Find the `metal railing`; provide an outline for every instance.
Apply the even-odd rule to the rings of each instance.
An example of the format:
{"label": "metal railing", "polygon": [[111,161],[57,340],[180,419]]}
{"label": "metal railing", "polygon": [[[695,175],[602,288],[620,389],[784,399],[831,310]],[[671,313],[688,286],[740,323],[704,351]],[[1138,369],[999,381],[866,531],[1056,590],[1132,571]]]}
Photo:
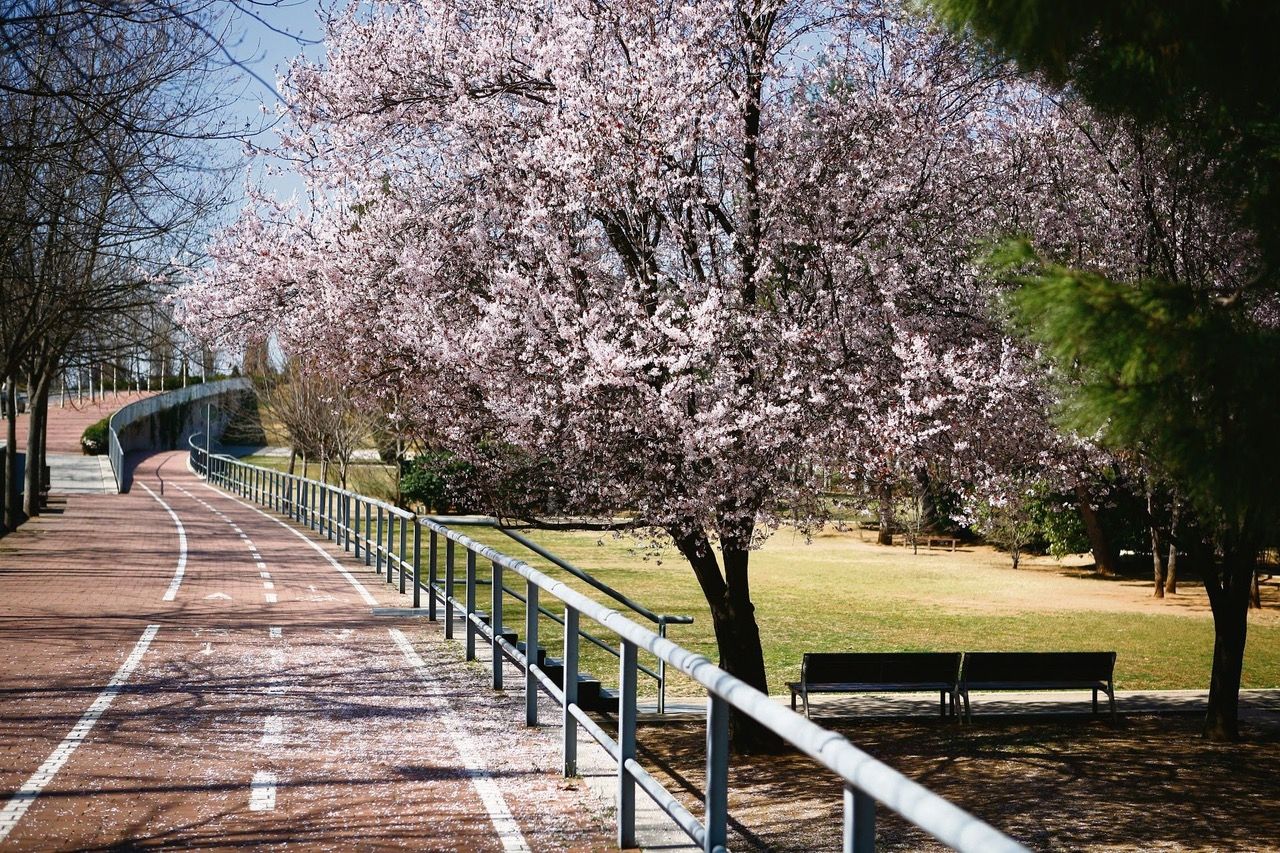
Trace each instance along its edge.
{"label": "metal railing", "polygon": [[[453,541],[445,541],[441,560],[438,532],[426,529],[426,583],[413,582],[422,563],[423,523],[429,519],[443,524],[450,519],[417,515],[383,501],[319,481],[244,463],[227,456],[212,454],[212,480],[288,516],[343,546],[393,584],[399,579],[399,593],[413,595],[413,608],[422,607],[422,591],[427,591],[428,619],[437,621],[439,608],[445,610],[445,637],[453,638],[454,619],[457,588],[464,582],[457,571]],[[655,613],[518,533],[502,527],[493,519],[481,516],[462,519],[465,524],[496,529],[613,599],[628,610],[655,624],[663,637],[669,625],[693,623],[692,616]],[[655,681],[658,713],[666,713],[666,663],[658,658],[652,666],[639,664],[639,674]],[[200,432],[188,439],[194,468],[204,476],[204,459],[209,445]],[[618,648],[579,626],[580,638],[617,659]],[[504,585],[502,595],[524,605],[520,590]],[[539,613],[563,627],[564,617],[543,606]],[[473,655],[474,638],[468,636],[468,660]],[[489,587],[491,580],[479,577],[474,583]]]}
{"label": "metal railing", "polygon": [[[616,764],[617,845],[635,847],[636,791],[643,791],[705,852],[726,850],[728,818],[729,717],[733,708],[783,739],[839,778],[844,786],[842,849],[854,853],[874,851],[877,802],[883,804],[951,848],[976,853],[1025,853],[1024,846],[849,743],[845,737],[817,725],[698,655],[529,565],[436,521],[332,486],[214,455],[191,443],[192,468],[214,484],[289,516],[361,556],[361,506],[364,510],[363,556],[380,574],[385,557],[389,584],[394,563],[400,567],[400,592],[406,592],[406,572],[411,573],[414,606],[419,606],[421,588],[429,589],[430,618],[435,618],[437,598],[444,603],[446,637],[451,637],[455,609],[466,618],[466,658],[473,661],[478,636],[491,647],[491,683],[496,690],[503,687],[504,658],[512,659],[523,672],[526,726],[539,724],[538,691],[544,691],[561,706],[563,775],[576,776],[578,727],[599,743]],[[668,668],[686,676],[706,691],[706,783],[700,820],[638,762],[636,745],[639,651],[649,652]],[[619,698],[616,736],[605,731],[578,703],[577,672],[584,617],[618,638]],[[524,579],[524,649],[537,650],[542,594],[563,604],[563,685],[545,673],[535,650],[528,655],[509,640],[503,626],[507,570]],[[447,577],[441,586],[433,575],[425,587],[419,581],[421,529],[428,529],[433,567],[440,537],[445,543]],[[489,561],[492,573],[488,618],[477,609],[477,560]],[[453,554],[458,545],[465,550],[464,600],[453,598]],[[413,526],[413,560],[403,559],[406,531]],[[399,520],[400,555],[395,555],[392,517]],[[377,509],[377,530],[373,530],[372,511]]]}
{"label": "metal railing", "polygon": [[[693,616],[657,613],[616,590],[513,529],[501,525],[495,518],[469,516],[465,517],[431,516],[429,520],[445,526],[453,525],[480,526],[494,529],[556,566],[583,581],[637,615],[653,623],[660,637],[667,637],[667,625],[693,624]],[[656,681],[658,691],[656,710],[660,715],[666,713],[666,662],[659,657],[656,671],[640,664],[640,672]],[[615,658],[619,657],[619,650],[584,631],[581,636]],[[542,613],[563,626],[564,619],[544,608]],[[518,592],[508,589],[508,593],[523,601]]]}
{"label": "metal railing", "polygon": [[252,390],[252,381],[246,376],[193,385],[158,394],[129,404],[111,414],[108,421],[108,454],[117,492],[123,492],[125,484],[125,474],[123,463],[125,449],[119,435],[142,418],[150,417],[162,410],[231,393]]}

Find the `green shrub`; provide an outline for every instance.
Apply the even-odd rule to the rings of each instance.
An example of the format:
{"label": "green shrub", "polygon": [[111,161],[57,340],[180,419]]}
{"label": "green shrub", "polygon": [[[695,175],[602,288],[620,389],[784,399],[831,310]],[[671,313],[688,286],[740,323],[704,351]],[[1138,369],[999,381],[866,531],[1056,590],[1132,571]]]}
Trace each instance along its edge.
{"label": "green shrub", "polygon": [[81,443],[83,451],[86,455],[100,455],[109,451],[109,418],[104,418],[84,429],[82,436]]}

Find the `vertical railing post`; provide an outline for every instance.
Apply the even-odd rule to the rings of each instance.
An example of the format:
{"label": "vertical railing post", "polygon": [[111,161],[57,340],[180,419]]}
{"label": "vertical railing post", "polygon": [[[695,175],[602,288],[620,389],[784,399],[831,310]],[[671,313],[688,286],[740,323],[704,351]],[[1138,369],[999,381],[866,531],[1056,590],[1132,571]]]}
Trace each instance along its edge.
{"label": "vertical railing post", "polygon": [[445,546],[445,574],[443,600],[444,628],[444,639],[453,639],[453,623],[454,609],[451,602],[455,575],[455,543],[453,539],[446,539]]}
{"label": "vertical railing post", "polygon": [[846,786],[844,792],[844,810],[842,840],[842,850],[846,853],[875,853],[875,800],[868,794],[851,786]]}
{"label": "vertical railing post", "polygon": [[562,684],[564,702],[562,718],[563,740],[562,750],[563,758],[563,773],[565,777],[577,776],[577,719],[571,712],[570,707],[578,702],[578,663],[579,637],[578,633],[579,617],[578,611],[567,604],[564,613],[563,671]]}
{"label": "vertical railing post", "polygon": [[500,645],[503,623],[503,584],[502,580],[503,570],[501,564],[492,560],[491,604],[490,625],[492,636],[492,687],[496,690],[503,688],[503,676],[502,653]]}
{"label": "vertical railing post", "polygon": [[326,527],[328,504],[328,487],[323,485],[319,487],[319,496],[318,500],[319,512],[318,529],[321,536],[326,536]]}
{"label": "vertical railing post", "polygon": [[353,551],[354,557],[358,560],[362,558],[362,548],[363,538],[361,534],[361,510],[362,502],[358,497],[353,499],[354,507],[354,521],[353,530],[354,534],[353,545]]}
{"label": "vertical railing post", "polygon": [[470,661],[475,660],[476,627],[472,617],[476,610],[476,554],[468,547],[466,554],[465,579],[465,608],[466,612],[465,629],[465,660]]}
{"label": "vertical railing post", "polygon": [[705,817],[704,853],[711,853],[719,849],[724,849],[727,843],[727,796],[729,753],[729,723],[730,707],[724,699],[715,695],[709,695],[706,729],[706,779],[704,799]]}
{"label": "vertical railing post", "polygon": [[370,548],[373,543],[372,536],[372,526],[373,506],[366,502],[365,507],[365,527],[364,544],[365,566],[371,565],[372,557],[370,553]]}
{"label": "vertical railing post", "polygon": [[635,760],[637,715],[636,696],[638,664],[637,646],[623,638],[620,649],[618,737],[619,755],[616,802],[617,816],[617,845],[622,848],[635,848],[635,780],[627,766],[627,762]]}
{"label": "vertical railing post", "polygon": [[[660,657],[658,660],[658,682],[657,713],[661,715],[665,713],[666,663],[665,659]],[[665,638],[667,625],[665,615],[660,615],[658,621],[658,633],[660,637]]]}
{"label": "vertical railing post", "polygon": [[393,583],[393,566],[397,564],[393,560],[392,554],[394,549],[394,533],[396,525],[396,515],[389,510],[387,511],[386,550],[386,581],[389,585]]}
{"label": "vertical railing post", "polygon": [[535,727],[538,723],[538,703],[539,685],[535,672],[538,667],[538,647],[539,587],[532,581],[526,580],[525,644],[525,694],[526,726]]}
{"label": "vertical railing post", "polygon": [[[406,593],[406,578],[405,565],[406,567],[408,526],[405,518],[401,517],[399,525],[399,593],[402,595]],[[416,585],[416,570],[413,577]]]}
{"label": "vertical railing post", "polygon": [[421,591],[420,574],[421,562],[420,558],[421,544],[421,522],[415,513],[414,520],[413,547],[413,600],[412,605],[415,609],[421,607]]}
{"label": "vertical railing post", "polygon": [[352,508],[353,500],[352,495],[348,492],[344,492],[343,498],[344,552],[350,552],[353,546],[352,525]]}
{"label": "vertical railing post", "polygon": [[430,621],[437,621],[437,592],[438,576],[437,571],[438,549],[438,535],[436,530],[432,529],[430,533],[428,547],[428,617]]}
{"label": "vertical railing post", "polygon": [[380,504],[377,508],[376,537],[374,541],[375,571],[381,575],[382,565],[383,518],[384,512]]}

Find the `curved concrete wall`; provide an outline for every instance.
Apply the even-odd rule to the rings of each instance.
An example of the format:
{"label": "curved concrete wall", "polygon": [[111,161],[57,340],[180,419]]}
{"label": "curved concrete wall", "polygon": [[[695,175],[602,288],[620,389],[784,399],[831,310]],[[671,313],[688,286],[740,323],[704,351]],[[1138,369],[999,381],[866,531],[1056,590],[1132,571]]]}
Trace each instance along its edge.
{"label": "curved concrete wall", "polygon": [[[110,459],[118,492],[129,489],[124,468],[124,453],[142,449],[161,450],[183,448],[191,436],[211,429],[216,434],[221,433],[231,419],[255,395],[251,379],[240,377],[219,381],[199,384],[156,395],[123,407],[110,417]],[[205,422],[212,405],[212,425]]]}

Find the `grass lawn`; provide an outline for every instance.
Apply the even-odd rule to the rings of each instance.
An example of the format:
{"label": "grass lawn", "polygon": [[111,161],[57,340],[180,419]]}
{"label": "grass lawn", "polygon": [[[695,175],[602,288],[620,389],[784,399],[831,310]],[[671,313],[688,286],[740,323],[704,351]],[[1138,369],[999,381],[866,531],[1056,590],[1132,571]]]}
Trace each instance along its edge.
{"label": "grass lawn", "polygon": [[[347,487],[357,493],[384,500],[390,500],[394,492],[396,472],[395,466],[389,466],[377,463],[354,462],[348,466],[348,476]],[[243,457],[239,461],[252,465],[287,472],[289,465],[288,456],[272,456],[255,454]],[[320,464],[311,460],[306,473],[307,477],[318,480],[320,476]],[[334,464],[328,471],[327,482],[333,485],[339,485],[338,467]],[[304,475],[300,457],[295,464],[295,475]]]}
{"label": "grass lawn", "polygon": [[[825,532],[809,542],[783,528],[752,556],[752,590],[762,631],[771,692],[782,692],[786,681],[797,679],[803,652],[825,650],[1117,650],[1116,678],[1119,689],[1204,688],[1208,685],[1213,637],[1204,590],[1197,581],[1186,581],[1182,593],[1160,602],[1151,598],[1148,584],[1139,579],[1103,580],[1045,558],[1026,561],[1018,572],[1009,568],[1007,556],[986,548],[913,553],[904,547],[887,548],[861,541],[857,533]],[[528,537],[659,613],[694,615],[695,624],[670,626],[669,637],[684,646],[716,659],[710,616],[690,568],[673,548],[647,548],[630,537],[595,533],[534,531]],[[1268,607],[1252,612],[1244,675],[1245,687],[1280,687],[1280,623],[1275,587],[1268,588]],[[556,570],[499,531],[472,526],[466,533],[556,576]],[[583,657],[595,675],[612,676],[616,663],[596,655]],[[523,609],[513,605],[503,612],[508,625],[522,625]],[[669,692],[696,696],[696,686],[673,680]],[[560,636],[549,623],[543,630],[544,645],[555,646]],[[560,572],[578,588],[605,602],[603,596]]]}
{"label": "grass lawn", "polygon": [[[881,547],[856,532],[823,531],[810,541],[784,527],[751,556],[752,591],[762,632],[771,692],[783,693],[787,681],[796,680],[805,651],[944,650],[1116,650],[1118,689],[1206,688],[1214,636],[1206,598],[1200,582],[1186,578],[1179,595],[1155,601],[1145,578],[1102,579],[1084,570],[1046,558],[1024,557],[1023,568],[1013,572],[1007,556],[985,547],[968,546],[954,552]],[[690,567],[674,549],[604,532],[525,531],[531,539],[658,613],[694,616],[694,625],[670,625],[668,636],[685,647],[717,659],[710,616]],[[1244,687],[1280,687],[1280,587],[1265,583],[1264,610],[1251,612],[1243,680]],[[612,607],[616,604],[490,527],[460,527],[474,538],[546,571]],[[385,496],[392,487],[392,468],[362,464],[349,468],[349,485],[360,493]],[[609,684],[616,683],[616,659],[584,643],[583,667]],[[557,650],[562,642],[558,626],[544,618],[539,639],[544,647]],[[508,599],[503,621],[523,632],[523,605]],[[668,685],[669,696],[700,695],[699,687],[677,676]],[[287,458],[252,455],[243,461],[279,469],[287,469]],[[479,607],[488,610],[488,588],[478,590]],[[641,693],[653,696],[653,681],[641,678]],[[459,548],[456,574],[462,580],[464,556]],[[488,580],[490,567],[482,561],[477,576]],[[558,602],[544,600],[542,605],[559,614]],[[506,584],[515,588],[519,580],[508,573]],[[427,572],[424,534],[423,575]],[[656,670],[656,660],[641,661]],[[443,544],[439,572],[443,579]]]}

